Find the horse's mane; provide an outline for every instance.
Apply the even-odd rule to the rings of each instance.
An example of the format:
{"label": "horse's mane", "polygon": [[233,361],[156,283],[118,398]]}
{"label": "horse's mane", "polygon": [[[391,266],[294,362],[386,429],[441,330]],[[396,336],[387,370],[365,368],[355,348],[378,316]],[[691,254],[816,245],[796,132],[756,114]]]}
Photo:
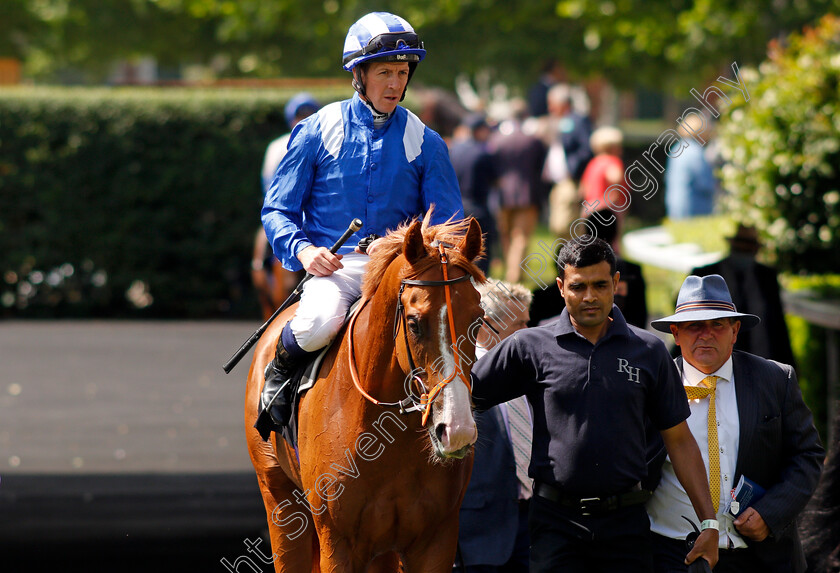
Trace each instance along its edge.
{"label": "horse's mane", "polygon": [[[371,257],[363,280],[362,293],[364,298],[372,297],[381,281],[387,268],[402,252],[405,235],[416,218],[399,226],[384,237]],[[469,226],[469,219],[453,220],[437,225],[430,224],[433,209],[429,209],[422,221],[421,231],[426,249],[432,249],[429,244],[435,240],[459,246]],[[482,271],[474,264],[463,256],[456,250],[446,250],[450,263],[467,271],[477,283],[485,282],[485,277]],[[439,258],[430,256],[418,261],[416,265],[411,268],[411,275],[418,275],[435,265],[439,264]],[[480,254],[484,254],[483,246]]]}

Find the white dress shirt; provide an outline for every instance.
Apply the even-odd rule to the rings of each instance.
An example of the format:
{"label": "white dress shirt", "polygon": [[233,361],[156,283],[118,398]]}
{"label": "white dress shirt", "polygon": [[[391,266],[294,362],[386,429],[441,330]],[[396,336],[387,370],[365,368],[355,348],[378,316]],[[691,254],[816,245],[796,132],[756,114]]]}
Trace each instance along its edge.
{"label": "white dress shirt", "polygon": [[[719,377],[716,383],[715,400],[718,440],[720,451],[720,499],[716,518],[720,524],[719,548],[745,548],[746,544],[733,525],[734,518],[728,513],[738,454],[740,428],[731,355],[721,368],[712,374]],[[685,490],[676,477],[669,455],[662,468],[662,479],[646,507],[651,521],[651,532],[675,539],[684,539],[692,527],[680,516],[685,516],[697,523],[697,517]],[[707,473],[709,467],[707,418],[710,399],[689,400],[691,413],[687,423],[699,447]],[[682,380],[684,386],[701,386],[702,380],[708,376],[684,361]]]}

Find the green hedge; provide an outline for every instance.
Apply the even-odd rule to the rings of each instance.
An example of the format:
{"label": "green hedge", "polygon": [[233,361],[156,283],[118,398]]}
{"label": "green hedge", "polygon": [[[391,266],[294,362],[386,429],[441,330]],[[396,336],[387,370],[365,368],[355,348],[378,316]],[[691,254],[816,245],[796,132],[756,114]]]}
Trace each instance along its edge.
{"label": "green hedge", "polygon": [[[293,92],[280,90],[148,88],[1,88],[0,94],[0,315],[25,317],[106,316],[203,317],[257,315],[257,306],[251,290],[249,271],[252,238],[259,224],[261,163],[267,143],[287,130],[281,109]],[[344,93],[315,93],[324,103],[348,96]]]}
{"label": "green hedge", "polygon": [[840,109],[840,17],[826,14],[816,26],[791,35],[783,41],[771,44],[768,59],[756,69],[744,68],[741,74],[750,94],[749,102],[734,97],[733,104],[723,115],[720,124],[720,144],[725,163],[721,171],[723,184],[727,191],[726,208],[741,221],[753,224],[761,231],[766,246],[777,255],[780,270],[795,273],[832,273],[840,268]]}
{"label": "green hedge", "polygon": [[[816,424],[825,445],[827,441],[829,424],[828,413],[828,385],[833,382],[828,379],[827,360],[826,329],[810,323],[801,317],[786,314],[786,320],[789,329],[792,348],[796,359],[800,386],[805,400],[811,409]],[[786,276],[783,280],[784,288],[793,291],[806,291],[816,298],[840,300],[840,275],[834,274],[805,276]]]}

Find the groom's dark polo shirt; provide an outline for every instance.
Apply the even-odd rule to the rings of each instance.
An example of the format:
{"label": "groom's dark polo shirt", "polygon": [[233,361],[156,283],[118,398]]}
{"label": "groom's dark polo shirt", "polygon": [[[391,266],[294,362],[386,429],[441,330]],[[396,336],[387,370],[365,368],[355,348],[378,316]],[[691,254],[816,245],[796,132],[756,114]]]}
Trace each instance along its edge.
{"label": "groom's dark polo shirt", "polygon": [[606,334],[594,345],[575,330],[565,309],[557,321],[544,326],[517,331],[497,345],[473,365],[473,398],[477,408],[482,410],[525,394],[533,409],[534,435],[529,475],[537,481],[555,486],[566,494],[584,497],[604,497],[628,490],[647,476],[645,422],[647,415],[658,430],[671,428],[688,418],[690,410],[677,370],[663,342],[653,334],[627,324],[618,308],[613,305],[611,324]]}

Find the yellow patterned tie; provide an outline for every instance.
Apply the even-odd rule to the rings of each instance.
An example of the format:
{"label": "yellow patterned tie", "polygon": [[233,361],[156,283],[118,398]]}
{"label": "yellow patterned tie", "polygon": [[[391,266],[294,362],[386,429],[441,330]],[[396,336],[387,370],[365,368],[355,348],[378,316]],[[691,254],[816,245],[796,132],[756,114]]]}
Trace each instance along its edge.
{"label": "yellow patterned tie", "polygon": [[685,389],[688,399],[701,399],[709,396],[709,404],[707,421],[708,431],[709,482],[710,492],[716,514],[718,510],[720,497],[720,455],[718,439],[715,403],[715,391],[717,376],[707,376],[701,383],[706,387],[686,385]]}

